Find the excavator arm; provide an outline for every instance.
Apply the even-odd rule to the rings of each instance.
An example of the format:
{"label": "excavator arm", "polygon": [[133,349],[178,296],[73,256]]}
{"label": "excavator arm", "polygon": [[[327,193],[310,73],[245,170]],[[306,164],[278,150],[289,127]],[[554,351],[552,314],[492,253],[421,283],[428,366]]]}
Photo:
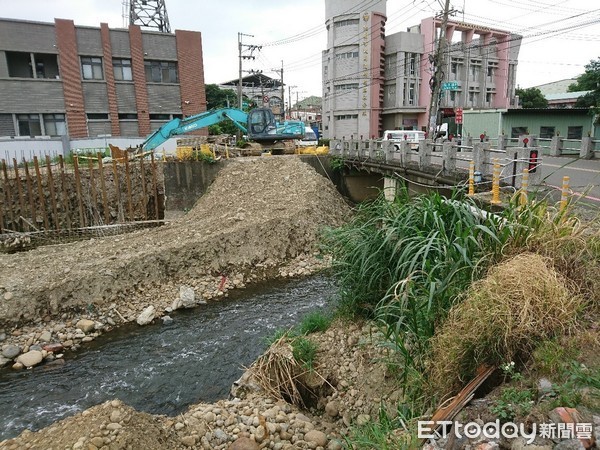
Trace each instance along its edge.
{"label": "excavator arm", "polygon": [[230,119],[243,133],[247,133],[246,125],[248,118],[248,114],[240,110],[232,108],[223,108],[209,111],[182,119],[174,119],[166,123],[146,138],[146,139],[141,145],[142,149],[146,151],[153,150],[173,136],[189,133],[194,130],[206,127]]}

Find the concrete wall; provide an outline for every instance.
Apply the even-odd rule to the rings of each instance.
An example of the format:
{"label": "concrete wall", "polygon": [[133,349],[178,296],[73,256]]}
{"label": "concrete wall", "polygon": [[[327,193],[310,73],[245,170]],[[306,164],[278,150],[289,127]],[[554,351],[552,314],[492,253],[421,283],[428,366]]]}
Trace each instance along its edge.
{"label": "concrete wall", "polygon": [[166,211],[185,211],[191,209],[200,197],[206,193],[206,191],[215,179],[220,171],[227,163],[227,161],[223,161],[213,164],[201,161],[184,161],[180,162],[167,162],[163,164],[166,198]]}

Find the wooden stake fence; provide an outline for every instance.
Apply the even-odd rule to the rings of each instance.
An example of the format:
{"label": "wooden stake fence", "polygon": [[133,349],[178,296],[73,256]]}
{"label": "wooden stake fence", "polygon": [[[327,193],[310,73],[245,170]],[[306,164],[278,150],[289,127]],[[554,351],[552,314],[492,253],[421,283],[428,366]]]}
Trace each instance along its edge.
{"label": "wooden stake fence", "polygon": [[139,166],[126,159],[122,164],[112,159],[112,171],[106,171],[102,160],[103,155],[99,152],[97,157],[89,158],[86,165],[80,160],[84,156],[74,156],[72,166],[67,167],[65,160],[61,154],[54,166],[48,155],[41,159],[34,155],[32,162],[32,171],[27,160],[20,164],[12,157],[13,170],[11,172],[8,161],[1,159],[0,190],[0,234],[15,232],[60,231],[130,222],[160,220],[159,191],[156,160],[151,155],[151,165],[140,159]]}

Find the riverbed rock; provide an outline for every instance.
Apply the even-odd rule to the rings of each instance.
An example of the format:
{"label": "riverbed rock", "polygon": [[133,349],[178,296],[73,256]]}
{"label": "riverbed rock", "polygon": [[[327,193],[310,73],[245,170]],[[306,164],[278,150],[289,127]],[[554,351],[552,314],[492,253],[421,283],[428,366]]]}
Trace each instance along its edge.
{"label": "riverbed rock", "polygon": [[43,359],[43,355],[41,351],[35,350],[31,350],[21,355],[17,359],[17,361],[27,368],[32,367],[40,363]]}
{"label": "riverbed rock", "polygon": [[183,303],[180,297],[177,297],[173,302],[170,308],[172,312],[182,307],[183,305]]}
{"label": "riverbed rock", "polygon": [[42,345],[43,350],[47,351],[49,353],[60,353],[64,348],[64,346],[60,343],[51,343],[43,346]]}
{"label": "riverbed rock", "polygon": [[39,341],[45,343],[50,341],[52,337],[52,333],[49,331],[45,331],[40,335],[39,340]]}
{"label": "riverbed rock", "polygon": [[155,309],[153,305],[150,305],[141,312],[137,318],[136,321],[140,326],[146,325],[150,323],[151,323],[155,316]]}
{"label": "riverbed rock", "polygon": [[87,319],[82,319],[77,322],[76,327],[80,330],[85,333],[89,333],[95,329],[95,322],[91,320]]}
{"label": "riverbed rock", "polygon": [[247,437],[240,437],[233,442],[228,448],[228,450],[259,450],[259,445],[254,441]]}
{"label": "riverbed rock", "polygon": [[317,430],[312,430],[308,432],[304,435],[304,440],[308,442],[313,442],[317,444],[317,446],[324,447],[327,443],[328,440],[326,434],[321,431]]}
{"label": "riverbed rock", "polygon": [[187,308],[195,307],[196,305],[195,294],[194,289],[189,286],[183,285],[180,288],[179,298],[181,299],[182,307]]}
{"label": "riverbed rock", "polygon": [[338,402],[334,400],[327,403],[325,410],[328,416],[333,417],[337,417],[339,414],[339,402]]}
{"label": "riverbed rock", "polygon": [[12,360],[13,359],[5,358],[4,356],[0,356],[0,368],[5,366],[9,364]]}
{"label": "riverbed rock", "polygon": [[2,356],[6,358],[13,359],[18,356],[21,352],[21,348],[19,346],[12,344],[10,344],[3,348],[2,352]]}

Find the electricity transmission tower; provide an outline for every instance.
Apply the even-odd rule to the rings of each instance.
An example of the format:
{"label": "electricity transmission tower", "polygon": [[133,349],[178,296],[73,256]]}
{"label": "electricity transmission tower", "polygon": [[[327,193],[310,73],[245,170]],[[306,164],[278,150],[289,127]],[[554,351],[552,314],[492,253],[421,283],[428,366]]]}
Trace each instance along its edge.
{"label": "electricity transmission tower", "polygon": [[125,20],[128,13],[128,24],[133,25],[138,25],[150,28],[158,29],[160,32],[171,33],[165,2],[165,0],[123,0],[123,15]]}

